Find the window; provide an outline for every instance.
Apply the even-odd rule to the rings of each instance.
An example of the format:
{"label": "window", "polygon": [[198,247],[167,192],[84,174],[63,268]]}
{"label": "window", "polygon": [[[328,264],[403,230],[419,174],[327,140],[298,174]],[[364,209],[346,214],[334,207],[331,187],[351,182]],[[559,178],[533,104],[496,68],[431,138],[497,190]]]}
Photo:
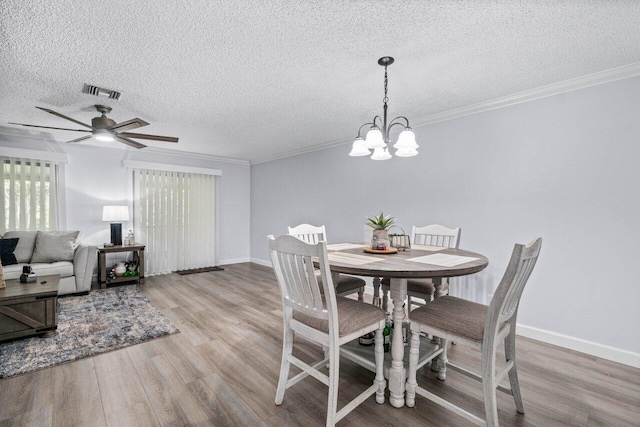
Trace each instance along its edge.
{"label": "window", "polygon": [[[149,274],[160,274],[175,271],[213,266],[215,262],[214,251],[214,223],[215,177],[213,173],[219,174],[218,170],[211,173],[195,173],[180,171],[153,169],[134,167],[133,174],[133,194],[134,198],[133,215],[135,231],[139,241],[147,246],[145,253],[145,271]],[[139,162],[127,161],[128,167]]]}
{"label": "window", "polygon": [[0,233],[12,230],[57,230],[60,226],[60,209],[59,202],[65,199],[60,196],[59,174],[62,173],[60,165],[53,161],[36,159],[0,157],[0,183],[2,194],[0,201]]}

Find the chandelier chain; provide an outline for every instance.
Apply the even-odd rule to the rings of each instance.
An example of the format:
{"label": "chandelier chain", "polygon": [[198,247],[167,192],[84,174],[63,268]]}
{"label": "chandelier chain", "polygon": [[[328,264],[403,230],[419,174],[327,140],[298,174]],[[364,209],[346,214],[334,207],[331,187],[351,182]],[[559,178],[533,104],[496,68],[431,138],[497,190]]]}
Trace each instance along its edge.
{"label": "chandelier chain", "polygon": [[387,90],[388,92],[388,83],[387,70],[387,66],[385,66],[384,88],[384,91],[385,95],[383,101],[386,104],[388,101]]}

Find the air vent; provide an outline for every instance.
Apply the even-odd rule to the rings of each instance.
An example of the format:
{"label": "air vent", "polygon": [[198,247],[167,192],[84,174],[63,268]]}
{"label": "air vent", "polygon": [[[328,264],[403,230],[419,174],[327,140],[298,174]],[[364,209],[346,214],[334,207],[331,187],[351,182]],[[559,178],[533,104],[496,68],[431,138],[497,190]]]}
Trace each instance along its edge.
{"label": "air vent", "polygon": [[82,93],[88,94],[96,96],[103,96],[115,100],[119,100],[122,94],[122,92],[114,90],[99,87],[85,83],[82,89]]}

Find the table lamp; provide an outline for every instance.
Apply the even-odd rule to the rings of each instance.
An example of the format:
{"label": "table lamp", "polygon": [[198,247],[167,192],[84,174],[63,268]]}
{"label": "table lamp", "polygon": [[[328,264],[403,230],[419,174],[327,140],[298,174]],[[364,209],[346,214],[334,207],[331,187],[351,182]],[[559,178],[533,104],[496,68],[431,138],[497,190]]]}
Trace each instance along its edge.
{"label": "table lamp", "polygon": [[111,222],[111,244],[121,246],[122,244],[122,225],[121,221],[129,221],[129,213],[128,206],[115,206],[109,205],[103,207],[102,221]]}

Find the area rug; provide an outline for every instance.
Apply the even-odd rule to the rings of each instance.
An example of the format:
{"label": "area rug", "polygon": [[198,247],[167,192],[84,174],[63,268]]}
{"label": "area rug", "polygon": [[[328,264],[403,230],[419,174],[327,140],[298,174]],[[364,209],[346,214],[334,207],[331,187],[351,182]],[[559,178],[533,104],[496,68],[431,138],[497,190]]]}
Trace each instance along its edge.
{"label": "area rug", "polygon": [[199,273],[215,271],[223,271],[224,269],[220,267],[215,266],[213,267],[209,267],[194,269],[186,270],[182,270],[176,271],[177,274],[182,275],[186,275]]}
{"label": "area rug", "polygon": [[51,338],[27,338],[0,344],[0,379],[7,378],[90,356],[118,349],[159,337],[179,332],[176,326],[159,311],[136,286],[124,286],[104,290],[94,291],[85,296],[59,298],[58,335]]}

